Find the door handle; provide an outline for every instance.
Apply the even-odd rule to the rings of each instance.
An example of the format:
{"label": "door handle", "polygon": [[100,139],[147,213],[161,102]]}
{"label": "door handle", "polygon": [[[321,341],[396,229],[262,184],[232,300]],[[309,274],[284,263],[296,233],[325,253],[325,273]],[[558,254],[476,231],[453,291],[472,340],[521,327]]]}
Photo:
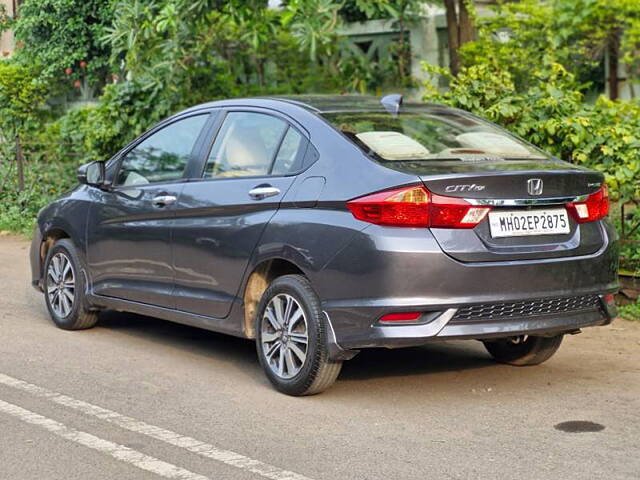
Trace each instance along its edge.
{"label": "door handle", "polygon": [[269,186],[260,186],[256,187],[249,191],[249,196],[254,200],[259,200],[277,195],[281,193],[279,189],[275,187]]}
{"label": "door handle", "polygon": [[152,201],[153,205],[158,208],[164,208],[162,207],[173,205],[177,200],[176,196],[170,195],[160,195],[155,197],[154,197]]}

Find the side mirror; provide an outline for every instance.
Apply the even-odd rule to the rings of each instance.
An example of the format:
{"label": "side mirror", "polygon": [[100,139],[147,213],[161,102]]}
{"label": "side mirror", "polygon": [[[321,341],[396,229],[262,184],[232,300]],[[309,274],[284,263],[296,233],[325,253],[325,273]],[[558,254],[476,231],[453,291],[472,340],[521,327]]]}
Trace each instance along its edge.
{"label": "side mirror", "polygon": [[83,184],[98,187],[103,187],[105,183],[105,179],[106,175],[105,170],[105,163],[102,161],[93,161],[78,168],[77,177],[80,184]]}

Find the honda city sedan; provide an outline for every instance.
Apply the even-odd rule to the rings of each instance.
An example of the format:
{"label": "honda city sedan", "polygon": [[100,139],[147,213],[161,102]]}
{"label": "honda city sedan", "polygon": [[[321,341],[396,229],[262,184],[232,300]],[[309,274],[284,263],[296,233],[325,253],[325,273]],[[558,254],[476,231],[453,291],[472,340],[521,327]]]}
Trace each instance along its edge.
{"label": "honda city sedan", "polygon": [[519,366],[539,364],[554,355],[566,334],[578,333],[582,328],[609,324],[616,313],[612,295],[617,289],[617,234],[607,219],[609,200],[602,174],[560,160],[500,128],[469,113],[441,105],[404,103],[398,94],[381,99],[357,96],[232,99],[195,106],[161,122],[106,161],[91,162],[78,170],[78,186],[40,211],[30,254],[34,287],[42,291],[53,322],[62,329],[77,330],[95,326],[100,310],[132,312],[254,340],[261,366],[277,390],[295,396],[321,392],[335,382],[343,363],[365,348],[417,346],[448,339],[480,340],[497,361]]}

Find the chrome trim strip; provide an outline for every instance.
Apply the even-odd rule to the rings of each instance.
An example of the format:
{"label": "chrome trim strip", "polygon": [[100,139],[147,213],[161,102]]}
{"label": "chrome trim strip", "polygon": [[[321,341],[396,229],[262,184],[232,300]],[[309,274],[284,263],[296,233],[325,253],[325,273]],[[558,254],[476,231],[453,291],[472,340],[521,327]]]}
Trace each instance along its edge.
{"label": "chrome trim strip", "polygon": [[519,199],[463,199],[467,202],[473,205],[490,206],[513,206],[544,205],[565,204],[571,202],[581,202],[586,201],[589,195],[584,195],[569,197],[543,198]]}

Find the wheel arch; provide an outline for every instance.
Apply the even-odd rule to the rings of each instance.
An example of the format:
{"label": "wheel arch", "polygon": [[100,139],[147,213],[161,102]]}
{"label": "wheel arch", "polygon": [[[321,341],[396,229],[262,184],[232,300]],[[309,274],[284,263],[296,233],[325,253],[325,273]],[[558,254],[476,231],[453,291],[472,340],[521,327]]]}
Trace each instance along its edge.
{"label": "wheel arch", "polygon": [[49,251],[55,242],[63,238],[67,238],[71,239],[71,237],[67,230],[57,226],[55,227],[50,227],[43,231],[42,238],[39,249],[40,270],[41,278],[44,273],[44,265]]}
{"label": "wheel arch", "polygon": [[243,319],[243,331],[246,338],[254,339],[256,335],[254,325],[254,318],[261,298],[268,285],[275,279],[283,275],[296,274],[302,275],[308,278],[304,270],[298,265],[289,259],[278,257],[274,257],[269,259],[263,260],[253,268],[247,279],[244,289],[243,294],[244,314]]}

